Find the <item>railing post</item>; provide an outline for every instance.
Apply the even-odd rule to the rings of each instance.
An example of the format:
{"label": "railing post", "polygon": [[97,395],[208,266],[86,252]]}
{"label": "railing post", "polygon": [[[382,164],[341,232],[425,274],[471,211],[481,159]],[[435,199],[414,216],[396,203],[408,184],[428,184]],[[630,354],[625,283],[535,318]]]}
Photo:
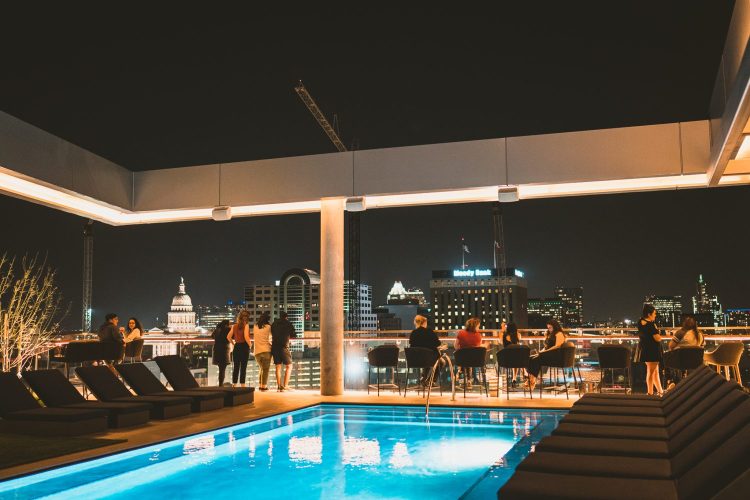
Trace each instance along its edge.
{"label": "railing post", "polygon": [[344,390],[344,369],[343,340],[344,318],[343,311],[344,289],[344,199],[324,199],[321,203],[321,263],[320,308],[321,349],[320,354],[320,383],[321,395],[342,395]]}

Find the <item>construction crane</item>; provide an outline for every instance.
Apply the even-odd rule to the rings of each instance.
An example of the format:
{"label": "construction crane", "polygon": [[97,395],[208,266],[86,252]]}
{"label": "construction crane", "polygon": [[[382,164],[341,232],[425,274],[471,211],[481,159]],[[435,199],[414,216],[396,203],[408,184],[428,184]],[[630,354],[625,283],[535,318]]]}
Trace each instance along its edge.
{"label": "construction crane", "polygon": [[349,151],[339,137],[336,131],[320,109],[315,101],[306,88],[300,79],[299,84],[293,88],[297,94],[339,152],[344,152]]}
{"label": "construction crane", "polygon": [[82,332],[91,332],[92,326],[92,286],[93,264],[93,221],[89,219],[84,225],[83,234],[83,277],[82,316]]}
{"label": "construction crane", "polygon": [[[348,295],[348,308],[347,321],[349,330],[356,331],[360,330],[360,285],[361,281],[360,262],[360,227],[361,223],[360,212],[347,212],[348,249],[348,275],[351,288]],[[301,80],[294,90],[339,152],[349,151],[338,135],[337,128],[331,124],[308,91]],[[334,125],[336,125],[336,118],[334,114]]]}
{"label": "construction crane", "polygon": [[508,305],[510,300],[508,283],[506,282],[507,274],[506,254],[505,247],[503,222],[502,205],[500,202],[494,202],[492,209],[494,239],[493,248],[494,266],[498,271],[498,275],[502,282],[500,287],[501,293],[501,308],[502,306],[501,316],[504,321],[509,322],[510,318]]}

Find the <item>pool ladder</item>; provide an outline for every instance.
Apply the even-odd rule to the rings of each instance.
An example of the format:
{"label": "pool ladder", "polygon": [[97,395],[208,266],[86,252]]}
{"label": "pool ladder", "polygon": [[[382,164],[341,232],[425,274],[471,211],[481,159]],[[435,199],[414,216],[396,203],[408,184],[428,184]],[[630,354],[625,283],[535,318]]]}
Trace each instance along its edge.
{"label": "pool ladder", "polygon": [[451,358],[444,352],[436,361],[432,368],[430,376],[428,381],[426,402],[425,407],[425,413],[427,417],[429,415],[430,401],[430,397],[435,375],[441,360],[445,359],[449,367],[451,383],[451,401],[456,401],[455,376]]}

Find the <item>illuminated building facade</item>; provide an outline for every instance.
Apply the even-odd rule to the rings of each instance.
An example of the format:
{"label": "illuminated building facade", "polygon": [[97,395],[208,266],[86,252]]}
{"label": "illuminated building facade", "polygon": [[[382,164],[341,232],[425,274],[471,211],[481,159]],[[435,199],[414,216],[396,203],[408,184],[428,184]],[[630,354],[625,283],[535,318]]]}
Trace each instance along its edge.
{"label": "illuminated building facade", "polygon": [[583,287],[568,287],[556,286],[554,289],[554,294],[562,303],[562,310],[561,321],[566,327],[573,328],[579,328],[584,324],[583,315]]}
{"label": "illuminated building facade", "polygon": [[722,310],[722,306],[718,299],[717,295],[710,295],[708,285],[701,273],[696,283],[696,294],[692,298],[693,312],[699,325],[707,327],[715,327],[724,326],[724,314]]}
{"label": "illuminated building facade", "polygon": [[668,296],[650,295],[645,297],[644,304],[651,304],[656,308],[657,312],[656,322],[658,326],[667,327],[676,327],[681,325],[682,321],[683,308],[682,301],[682,296],[678,295],[674,296]]}

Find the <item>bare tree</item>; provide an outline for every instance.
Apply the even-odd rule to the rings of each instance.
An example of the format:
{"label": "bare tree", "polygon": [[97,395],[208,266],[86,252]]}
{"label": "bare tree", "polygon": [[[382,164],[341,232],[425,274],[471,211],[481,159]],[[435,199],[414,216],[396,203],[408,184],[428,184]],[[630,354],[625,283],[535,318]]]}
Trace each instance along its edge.
{"label": "bare tree", "polygon": [[49,267],[45,261],[35,257],[24,256],[19,265],[16,258],[10,258],[4,255],[0,259],[0,329],[0,351],[3,371],[19,371],[28,365],[36,356],[50,349],[52,339],[60,330],[60,322],[66,313],[61,309],[62,295],[56,283],[56,271]]}

